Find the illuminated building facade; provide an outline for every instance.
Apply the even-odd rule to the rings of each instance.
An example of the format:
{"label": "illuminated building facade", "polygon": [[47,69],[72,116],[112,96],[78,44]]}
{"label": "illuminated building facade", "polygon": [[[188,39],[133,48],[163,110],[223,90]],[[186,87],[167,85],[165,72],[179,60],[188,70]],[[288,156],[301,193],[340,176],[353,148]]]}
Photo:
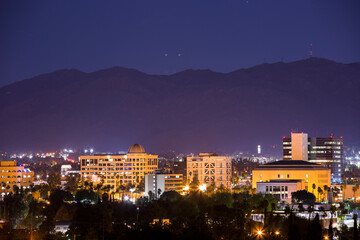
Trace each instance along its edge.
{"label": "illuminated building facade", "polygon": [[145,193],[148,197],[150,190],[155,196],[159,197],[158,194],[159,188],[161,192],[161,193],[169,191],[175,191],[181,193],[183,190],[183,175],[181,174],[151,174],[145,176]]}
{"label": "illuminated building facade", "polygon": [[187,157],[187,182],[190,183],[192,182],[194,177],[197,177],[199,181],[199,185],[204,185],[202,184],[210,185],[214,183],[217,188],[222,185],[227,188],[231,190],[232,174],[232,170],[231,157],[227,156],[219,156],[214,153],[201,153],[197,156],[191,157]]}
{"label": "illuminated building facade", "polygon": [[[342,137],[336,138],[332,136],[325,138],[313,137],[315,138],[307,138],[306,134],[307,143],[306,148],[303,149],[303,153],[298,153],[297,155],[304,154],[302,155],[307,155],[308,161],[321,164],[327,168],[331,169],[331,183],[338,183],[342,182],[343,166],[343,141]],[[283,138],[283,160],[291,160],[289,159],[297,160],[306,160],[302,159],[293,158],[294,152],[300,152],[298,147],[295,147],[300,144],[293,144],[297,141],[295,140],[292,133],[292,138]]]}
{"label": "illuminated building facade", "polygon": [[[269,182],[272,180],[298,180],[302,182],[302,189],[298,190],[306,190],[313,193],[318,199],[318,186],[324,191],[324,186],[331,187],[331,173],[329,169],[319,164],[308,162],[310,161],[292,160],[282,160],[258,166],[252,173],[252,188],[257,188],[257,183],[265,182]],[[313,190],[313,184],[316,187]]]}
{"label": "illuminated building facade", "polygon": [[26,168],[20,165],[17,165],[16,161],[1,161],[0,163],[0,167],[1,189],[1,197],[2,197],[6,194],[13,191],[13,186],[15,185],[20,188],[29,188],[32,183],[33,185],[34,179],[34,172],[33,172]]}
{"label": "illuminated building facade", "polygon": [[290,204],[291,202],[291,194],[299,190],[303,190],[305,188],[303,184],[306,184],[304,180],[271,180],[267,182],[257,182],[257,193],[261,193],[273,195],[279,199],[279,201],[284,201]]}
{"label": "illuminated building facade", "polygon": [[127,154],[123,154],[99,155],[99,154],[83,156],[80,157],[81,170],[81,174],[84,178],[88,178],[94,182],[98,182],[102,177],[104,180],[104,184],[116,187],[120,186],[120,184],[135,184],[140,183],[141,179],[143,179],[145,175],[153,173],[158,167],[158,155],[153,155],[147,154],[142,146],[138,144],[133,144],[128,150]]}

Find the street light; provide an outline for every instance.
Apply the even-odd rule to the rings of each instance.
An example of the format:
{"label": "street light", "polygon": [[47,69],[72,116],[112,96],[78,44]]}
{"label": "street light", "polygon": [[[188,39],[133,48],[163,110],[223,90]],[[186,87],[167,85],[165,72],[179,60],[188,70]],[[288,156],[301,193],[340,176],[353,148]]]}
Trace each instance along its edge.
{"label": "street light", "polygon": [[263,234],[261,230],[258,230],[257,232],[258,236],[261,236]]}
{"label": "street light", "polygon": [[135,190],[135,188],[132,188],[128,190],[131,192],[131,199],[129,200],[133,201],[133,193]]}
{"label": "street light", "polygon": [[279,235],[281,233],[279,231],[275,231],[275,235]]}
{"label": "street light", "polygon": [[206,184],[201,185],[199,186],[199,190],[203,191],[204,193],[206,190]]}

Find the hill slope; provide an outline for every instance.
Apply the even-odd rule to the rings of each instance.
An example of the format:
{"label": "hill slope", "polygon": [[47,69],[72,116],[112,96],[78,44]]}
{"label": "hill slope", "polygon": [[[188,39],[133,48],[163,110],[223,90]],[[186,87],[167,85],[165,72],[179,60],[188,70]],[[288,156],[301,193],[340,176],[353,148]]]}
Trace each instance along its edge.
{"label": "hill slope", "polygon": [[[360,94],[360,63],[343,64],[323,59],[313,58],[289,63],[264,64],[247,69],[241,69],[227,74],[213,72],[209,70],[188,70],[171,75],[150,75],[131,69],[116,67],[91,73],[86,73],[75,70],[62,70],[42,75],[6,86],[0,89],[0,150],[7,151],[42,150],[53,150],[63,147],[77,147],[92,146],[99,150],[113,151],[126,150],[129,145],[136,142],[143,144],[150,152],[172,149],[183,151],[207,151],[230,152],[238,150],[249,150],[254,152],[257,144],[262,144],[265,151],[281,152],[281,137],[288,134],[294,129],[308,132],[310,136],[327,136],[331,133],[344,136],[345,144],[360,145]],[[271,149],[276,144],[277,149]]]}

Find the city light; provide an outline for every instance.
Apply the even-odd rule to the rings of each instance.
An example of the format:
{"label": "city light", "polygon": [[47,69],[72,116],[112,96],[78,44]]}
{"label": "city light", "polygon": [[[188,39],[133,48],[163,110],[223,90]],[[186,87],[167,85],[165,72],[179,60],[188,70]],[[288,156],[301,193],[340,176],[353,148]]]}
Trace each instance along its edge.
{"label": "city light", "polygon": [[206,184],[203,184],[199,186],[199,190],[205,192],[207,187]]}
{"label": "city light", "polygon": [[188,191],[189,190],[189,186],[187,184],[183,189],[184,191]]}

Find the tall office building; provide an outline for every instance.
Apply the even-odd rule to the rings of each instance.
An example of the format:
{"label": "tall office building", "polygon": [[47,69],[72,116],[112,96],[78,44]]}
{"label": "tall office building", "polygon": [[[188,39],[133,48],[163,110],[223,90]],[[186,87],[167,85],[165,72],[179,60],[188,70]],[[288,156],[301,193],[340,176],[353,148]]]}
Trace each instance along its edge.
{"label": "tall office building", "polygon": [[222,185],[229,189],[231,188],[232,172],[231,157],[225,156],[219,156],[214,153],[201,153],[197,156],[193,157],[187,157],[187,179],[188,183],[192,182],[195,175],[199,181],[199,185],[205,184],[210,185],[213,183],[218,187]]}
{"label": "tall office building", "polygon": [[[336,139],[332,134],[330,137],[324,138],[316,137],[308,138],[307,135],[299,133],[297,134],[292,134],[292,138],[283,138],[283,160],[305,160],[306,156],[308,161],[321,164],[331,170],[331,183],[338,183],[342,181],[343,165],[343,141],[342,137]],[[301,135],[302,142],[304,142],[305,137],[307,140],[307,147],[301,148],[299,143],[300,135]],[[296,159],[301,157],[302,155],[304,159]],[[304,144],[301,145],[304,147]]]}
{"label": "tall office building", "polygon": [[147,154],[142,146],[138,144],[133,144],[128,150],[127,154],[99,154],[83,156],[80,156],[81,170],[81,175],[84,177],[96,182],[102,177],[104,178],[104,184],[115,187],[115,188],[121,184],[135,184],[140,182],[146,174],[151,174],[158,169],[158,155],[153,155]]}

